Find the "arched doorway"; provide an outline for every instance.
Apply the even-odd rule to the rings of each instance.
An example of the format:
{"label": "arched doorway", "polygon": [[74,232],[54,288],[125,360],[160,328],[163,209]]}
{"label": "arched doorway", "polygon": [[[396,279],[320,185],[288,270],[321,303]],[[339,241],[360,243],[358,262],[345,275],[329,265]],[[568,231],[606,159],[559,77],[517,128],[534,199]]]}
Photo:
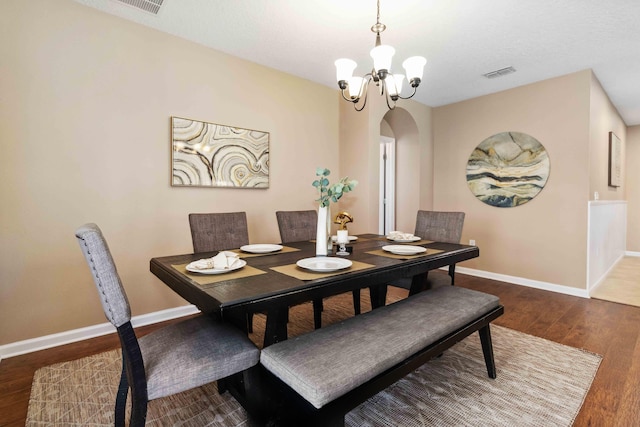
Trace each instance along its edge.
{"label": "arched doorway", "polygon": [[[410,113],[403,108],[397,107],[385,113],[380,123],[380,141],[388,144],[391,140],[395,141],[395,147],[392,151],[392,156],[389,156],[389,151],[380,150],[380,181],[379,212],[386,218],[380,218],[379,223],[384,225],[384,232],[393,231],[386,228],[391,228],[407,232],[414,232],[416,213],[420,206],[420,186],[421,150],[419,138],[418,126]],[[394,157],[395,164],[388,165],[389,157]],[[395,218],[394,224],[388,220],[389,216]],[[383,161],[387,165],[384,170],[382,167]],[[393,177],[386,176],[389,173],[394,173]],[[387,155],[387,159],[382,159],[383,155]]]}

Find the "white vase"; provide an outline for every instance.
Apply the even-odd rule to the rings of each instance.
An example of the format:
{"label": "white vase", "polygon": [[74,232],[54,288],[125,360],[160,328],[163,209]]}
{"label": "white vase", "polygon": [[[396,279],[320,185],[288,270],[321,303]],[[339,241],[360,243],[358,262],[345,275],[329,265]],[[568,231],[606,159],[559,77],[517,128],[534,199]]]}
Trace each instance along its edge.
{"label": "white vase", "polygon": [[332,246],[330,231],[331,223],[330,206],[319,207],[318,214],[317,228],[316,245],[316,256],[327,256],[329,253]]}

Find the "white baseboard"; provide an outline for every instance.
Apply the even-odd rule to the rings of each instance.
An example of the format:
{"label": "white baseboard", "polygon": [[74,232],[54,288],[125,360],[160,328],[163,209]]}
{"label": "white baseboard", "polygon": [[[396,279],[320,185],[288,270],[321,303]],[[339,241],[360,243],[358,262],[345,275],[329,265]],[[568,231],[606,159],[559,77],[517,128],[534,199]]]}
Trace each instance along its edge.
{"label": "white baseboard", "polygon": [[511,283],[524,286],[575,296],[586,298],[589,298],[589,294],[587,290],[534,280],[513,276],[495,273],[458,266],[456,266],[456,272],[473,276]]}
{"label": "white baseboard", "polygon": [[[0,346],[0,360],[7,358],[71,343],[105,335],[116,332],[115,327],[109,322],[101,324],[77,329],[45,336],[12,343]],[[138,327],[173,319],[198,313],[199,311],[194,305],[188,305],[145,314],[132,317],[131,322],[134,327]]]}
{"label": "white baseboard", "polygon": [[640,257],[640,252],[628,251],[626,251],[625,254],[626,256],[639,257]]}
{"label": "white baseboard", "polygon": [[[8,344],[0,346],[0,360],[15,356],[75,342],[115,332],[115,328],[109,323],[102,324],[73,330]],[[506,282],[538,289],[546,290],[586,298],[590,298],[587,290],[528,279],[457,266],[456,271],[463,274]],[[188,305],[132,317],[132,325],[135,327],[147,325],[197,313],[197,308],[192,305]]]}

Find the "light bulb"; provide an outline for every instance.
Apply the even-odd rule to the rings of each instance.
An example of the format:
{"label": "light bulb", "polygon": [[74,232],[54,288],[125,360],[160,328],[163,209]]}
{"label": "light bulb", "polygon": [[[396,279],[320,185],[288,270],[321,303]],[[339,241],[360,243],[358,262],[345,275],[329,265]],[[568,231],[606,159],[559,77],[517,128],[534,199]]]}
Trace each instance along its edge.
{"label": "light bulb", "polygon": [[395,50],[393,47],[386,45],[380,45],[375,47],[371,50],[370,54],[373,59],[374,63],[374,68],[377,73],[381,70],[384,70],[388,72],[391,68],[391,64],[394,53],[395,55]]}
{"label": "light bulb", "polygon": [[348,86],[349,96],[354,99],[359,99],[362,95],[363,83],[364,79],[361,77],[355,76],[348,79]]}
{"label": "light bulb", "polygon": [[419,56],[415,56],[407,59],[403,62],[403,66],[406,71],[407,81],[411,82],[416,79],[418,79],[418,83],[423,77],[424,65],[425,67],[427,60],[423,57]]}
{"label": "light bulb", "polygon": [[352,76],[357,64],[354,60],[343,58],[335,61],[337,81],[348,81]]}
{"label": "light bulb", "polygon": [[390,79],[389,76],[386,81],[387,89],[390,96],[397,96],[401,94],[403,84],[404,76],[403,74],[393,74]]}

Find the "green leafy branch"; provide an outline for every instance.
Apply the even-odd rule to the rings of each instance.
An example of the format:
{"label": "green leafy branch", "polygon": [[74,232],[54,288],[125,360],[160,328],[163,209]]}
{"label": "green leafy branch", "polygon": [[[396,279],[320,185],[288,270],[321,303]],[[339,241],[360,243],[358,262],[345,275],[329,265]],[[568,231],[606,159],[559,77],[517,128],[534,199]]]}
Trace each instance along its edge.
{"label": "green leafy branch", "polygon": [[317,168],[316,173],[317,179],[311,184],[319,190],[320,196],[316,201],[320,202],[320,207],[328,207],[331,201],[336,202],[342,197],[344,193],[348,193],[354,189],[359,182],[355,180],[349,180],[349,177],[344,177],[337,183],[330,185],[328,177],[330,174],[330,170],[325,168]]}

